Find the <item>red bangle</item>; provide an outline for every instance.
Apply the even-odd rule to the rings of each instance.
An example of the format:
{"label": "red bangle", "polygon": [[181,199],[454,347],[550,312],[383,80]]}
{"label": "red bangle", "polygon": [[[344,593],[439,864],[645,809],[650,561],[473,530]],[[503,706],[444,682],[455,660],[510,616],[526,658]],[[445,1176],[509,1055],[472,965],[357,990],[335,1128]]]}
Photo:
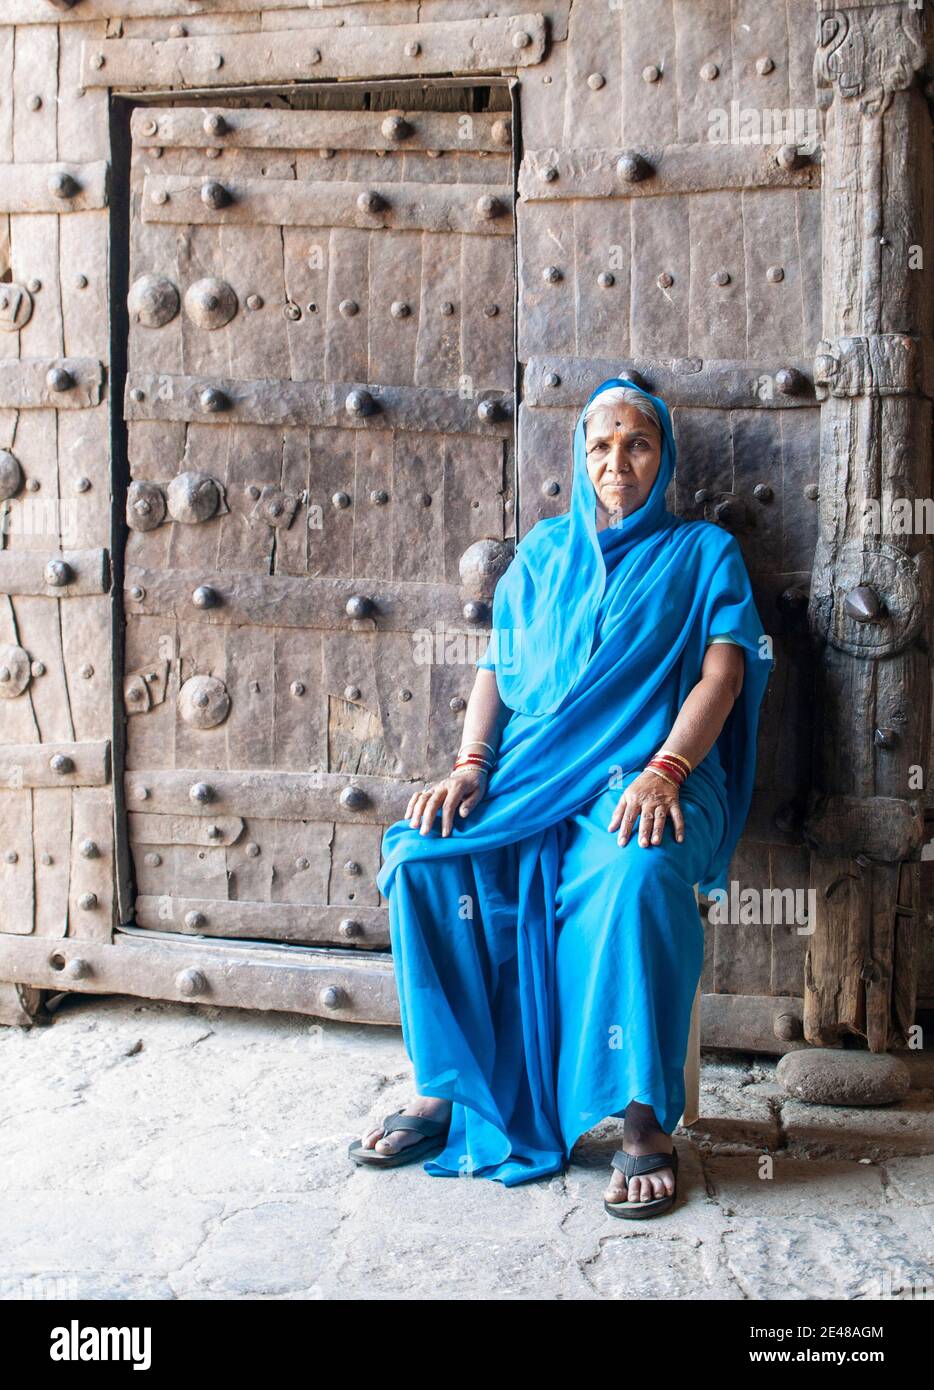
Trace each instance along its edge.
{"label": "red bangle", "polygon": [[664,776],[679,788],[688,776],[680,765],[666,759],[654,758],[647,765],[647,770],[654,770]]}
{"label": "red bangle", "polygon": [[656,767],[660,769],[668,772],[673,776],[677,778],[679,785],[684,781],[687,775],[682,767],[678,764],[669,761],[665,759],[655,758],[649,761],[648,766]]}

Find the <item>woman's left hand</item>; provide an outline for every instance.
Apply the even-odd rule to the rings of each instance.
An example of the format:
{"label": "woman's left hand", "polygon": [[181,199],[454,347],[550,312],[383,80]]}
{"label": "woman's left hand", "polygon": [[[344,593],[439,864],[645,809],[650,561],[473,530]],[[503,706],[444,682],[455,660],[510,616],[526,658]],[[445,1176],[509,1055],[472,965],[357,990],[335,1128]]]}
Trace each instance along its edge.
{"label": "woman's left hand", "polygon": [[639,820],[639,844],[646,847],[661,842],[666,818],[670,815],[676,838],[680,843],[684,836],[684,820],[678,797],[678,788],[653,772],[644,770],[626,789],[620,798],[608,828],[611,833],[619,826],[618,843],[622,846],[627,844],[635,823]]}

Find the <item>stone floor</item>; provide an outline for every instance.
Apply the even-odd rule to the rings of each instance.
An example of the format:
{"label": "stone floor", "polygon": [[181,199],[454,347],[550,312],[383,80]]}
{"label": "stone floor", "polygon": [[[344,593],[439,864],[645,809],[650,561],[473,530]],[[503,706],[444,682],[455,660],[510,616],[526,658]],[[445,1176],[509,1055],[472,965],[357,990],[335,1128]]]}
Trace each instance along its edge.
{"label": "stone floor", "polygon": [[509,1189],[483,1178],[430,1178],[418,1165],[380,1173],[356,1169],[345,1159],[347,1142],[412,1094],[400,1030],[336,1024],[302,1017],[109,997],[69,996],[45,1028],[0,1028],[0,1298],[319,1299],[874,1299],[934,1293],[934,1054],[903,1054],[914,1075],[909,1099],[895,1107],[872,1109],[812,1107],[787,1098],[774,1081],[775,1060],[723,1053],[703,1056],[701,1120],[689,1133],[678,1131],[681,1197],[674,1213],[648,1222],[613,1221],[601,1208],[611,1154],[621,1138],[620,1121],[608,1120],[578,1143],[567,1174]]}

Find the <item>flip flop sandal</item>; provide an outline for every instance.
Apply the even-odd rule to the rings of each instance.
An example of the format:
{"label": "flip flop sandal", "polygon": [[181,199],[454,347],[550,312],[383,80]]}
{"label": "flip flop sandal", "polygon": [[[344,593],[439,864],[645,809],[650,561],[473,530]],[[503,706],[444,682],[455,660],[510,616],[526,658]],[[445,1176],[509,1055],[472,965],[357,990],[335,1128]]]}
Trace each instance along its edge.
{"label": "flip flop sandal", "polygon": [[348,1155],[356,1164],[389,1167],[401,1166],[438,1153],[443,1149],[450,1123],[449,1119],[443,1120],[434,1120],[429,1117],[394,1112],[382,1121],[383,1138],[395,1131],[408,1129],[419,1132],[425,1137],[391,1154],[384,1154],[363,1147],[361,1140],[355,1140],[348,1147]]}
{"label": "flip flop sandal", "polygon": [[645,1201],[630,1199],[613,1203],[604,1199],[605,1210],[614,1217],[629,1219],[644,1219],[664,1213],[673,1207],[677,1199],[678,1153],[674,1147],[671,1153],[657,1152],[639,1156],[620,1150],[615,1153],[611,1161],[613,1167],[623,1173],[627,1180],[627,1191],[630,1178],[647,1174],[669,1166],[673,1170],[675,1182],[675,1192]]}

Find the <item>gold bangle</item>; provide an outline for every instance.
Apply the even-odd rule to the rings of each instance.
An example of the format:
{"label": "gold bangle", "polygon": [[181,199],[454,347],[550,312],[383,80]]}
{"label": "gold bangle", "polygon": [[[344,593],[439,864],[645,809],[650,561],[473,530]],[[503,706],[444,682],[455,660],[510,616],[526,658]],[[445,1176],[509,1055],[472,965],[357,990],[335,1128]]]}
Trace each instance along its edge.
{"label": "gold bangle", "polygon": [[693,770],[692,765],[684,756],[663,748],[654,756],[661,757],[668,757],[684,765],[689,775]]}
{"label": "gold bangle", "polygon": [[677,789],[679,785],[673,779],[654,767],[646,767],[643,771],[650,772],[664,780]]}

